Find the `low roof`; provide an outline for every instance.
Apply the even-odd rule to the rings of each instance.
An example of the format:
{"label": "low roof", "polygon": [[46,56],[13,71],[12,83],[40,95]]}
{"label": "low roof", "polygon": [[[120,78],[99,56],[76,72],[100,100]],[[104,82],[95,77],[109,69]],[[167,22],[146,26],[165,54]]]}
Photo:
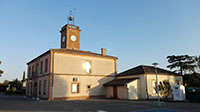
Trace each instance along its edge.
{"label": "low roof", "polygon": [[102,85],[105,86],[123,86],[130,82],[134,81],[135,80],[140,78],[129,78],[127,79],[115,79],[104,84]]}
{"label": "low roof", "polygon": [[[155,74],[155,67],[153,66],[142,65],[135,67],[125,71],[118,74],[116,75],[119,76],[126,76],[133,75],[148,74]],[[177,76],[181,75],[174,72],[169,71],[161,68],[157,68],[157,73],[159,74],[174,75],[179,75]]]}
{"label": "low roof", "polygon": [[105,56],[101,54],[95,53],[88,51],[77,50],[64,48],[60,48],[62,49],[51,49],[45,52],[32,60],[27,63],[28,64],[29,64],[43,56],[51,52],[51,51],[56,52],[60,52],[72,54],[83,55],[87,56],[102,57],[115,59],[119,59],[117,57],[106,55]]}

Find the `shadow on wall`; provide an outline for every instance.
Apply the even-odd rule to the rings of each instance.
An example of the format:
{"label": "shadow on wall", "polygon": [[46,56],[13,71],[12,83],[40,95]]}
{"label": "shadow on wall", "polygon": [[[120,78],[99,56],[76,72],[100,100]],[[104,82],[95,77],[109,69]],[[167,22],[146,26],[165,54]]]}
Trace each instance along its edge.
{"label": "shadow on wall", "polygon": [[54,90],[53,96],[56,98],[63,98],[67,97],[68,92],[69,93],[71,89],[71,85],[67,85],[71,83],[69,81],[68,83],[65,79],[65,78],[58,77],[54,77],[54,83],[53,87],[54,85],[53,90],[54,88],[53,92]]}
{"label": "shadow on wall", "polygon": [[105,89],[103,85],[104,84],[116,78],[114,76],[117,74],[113,73],[109,75],[107,75],[107,76],[100,79],[99,79],[97,83],[99,84],[96,86],[92,86],[89,90],[89,94],[88,92],[89,96],[94,97],[101,97],[105,98],[106,94]]}
{"label": "shadow on wall", "polygon": [[[87,90],[86,86],[87,88],[87,83],[82,83],[82,81],[87,82],[92,79],[97,77],[92,77],[92,78],[88,80],[84,80],[80,78],[78,82],[77,80],[77,83],[80,83],[79,88],[79,92],[86,92],[84,93],[76,94],[72,95],[74,97],[88,97],[86,96],[91,97],[89,96],[94,97],[105,97],[106,93],[105,95],[105,90],[103,86],[103,84],[114,79],[114,75],[116,74],[112,73],[114,74],[111,74],[106,77],[100,78],[101,79],[97,80],[96,85],[91,85],[91,88]],[[71,96],[71,95],[70,96],[72,90],[71,83],[74,81],[70,80],[64,80],[68,78],[67,75],[66,77],[62,78],[64,77],[54,77],[54,91],[53,95],[55,99],[59,100],[60,99],[66,99],[66,98]],[[81,87],[85,87],[86,88],[81,88]],[[70,79],[72,78],[70,77],[69,77]],[[74,76],[77,77],[79,76]],[[85,84],[86,84],[86,85],[82,85]],[[96,80],[95,78],[94,80]]]}

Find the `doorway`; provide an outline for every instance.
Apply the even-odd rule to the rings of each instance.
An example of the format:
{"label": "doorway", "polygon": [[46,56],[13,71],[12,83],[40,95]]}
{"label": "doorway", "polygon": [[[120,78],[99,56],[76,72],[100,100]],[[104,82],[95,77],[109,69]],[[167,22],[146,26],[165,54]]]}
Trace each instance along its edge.
{"label": "doorway", "polygon": [[117,93],[117,86],[113,86],[113,98],[116,99],[118,98]]}

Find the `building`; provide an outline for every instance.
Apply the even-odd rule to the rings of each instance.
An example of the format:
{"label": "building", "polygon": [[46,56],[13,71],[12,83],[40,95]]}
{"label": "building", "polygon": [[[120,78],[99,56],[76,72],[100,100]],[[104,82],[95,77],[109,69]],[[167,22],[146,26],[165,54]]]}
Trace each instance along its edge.
{"label": "building", "polygon": [[102,48],[100,54],[88,51],[84,51],[80,50],[80,33],[81,31],[79,27],[71,24],[67,24],[61,28],[61,48],[57,49],[51,49],[45,52],[27,63],[28,67],[27,86],[26,93],[28,96],[32,96],[46,98],[50,100],[71,99],[78,99],[94,97],[105,97],[105,90],[103,84],[114,79],[115,75],[117,72],[117,57],[111,56],[106,55],[106,49]]}
{"label": "building", "polygon": [[[156,82],[155,69],[153,66],[149,66],[142,65],[138,66],[120,73],[116,75],[116,79],[113,80],[104,84],[104,85],[106,92],[106,97],[109,98],[128,99],[134,100],[141,99],[150,99],[157,98],[157,94],[155,89],[153,88],[156,88]],[[182,76],[173,72],[159,68],[157,68],[158,78],[158,82],[165,80],[168,80],[172,86],[176,84],[181,85],[183,84],[183,81]]]}

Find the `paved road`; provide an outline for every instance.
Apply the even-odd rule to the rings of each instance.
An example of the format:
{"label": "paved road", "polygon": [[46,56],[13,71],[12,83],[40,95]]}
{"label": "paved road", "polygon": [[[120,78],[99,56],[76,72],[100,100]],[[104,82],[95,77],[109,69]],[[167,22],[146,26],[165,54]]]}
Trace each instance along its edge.
{"label": "paved road", "polygon": [[[111,100],[97,99],[83,100],[63,101],[38,101],[30,99],[23,99],[18,96],[9,96],[1,95],[0,93],[0,112],[135,112],[139,110],[153,109],[158,108],[152,104],[152,101],[136,101],[116,100]],[[200,110],[200,104],[196,103],[192,104],[193,103],[179,103],[169,102],[161,109],[176,110],[187,112],[199,112]]]}

